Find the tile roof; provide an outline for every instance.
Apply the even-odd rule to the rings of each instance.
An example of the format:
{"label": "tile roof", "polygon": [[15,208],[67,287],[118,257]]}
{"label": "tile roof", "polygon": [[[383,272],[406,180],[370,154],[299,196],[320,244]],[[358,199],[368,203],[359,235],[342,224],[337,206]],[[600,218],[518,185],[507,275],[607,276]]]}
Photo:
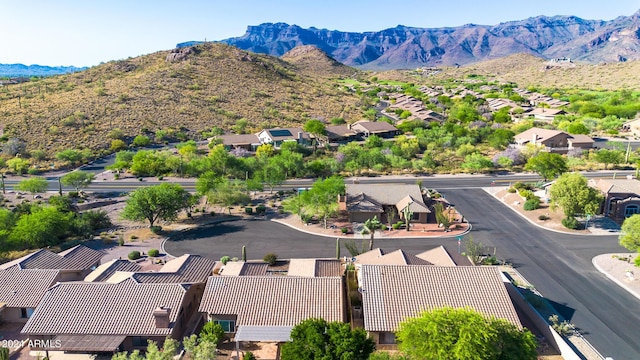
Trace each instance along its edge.
{"label": "tile roof", "polygon": [[356,130],[360,128],[367,131],[371,133],[379,133],[384,132],[397,131],[398,129],[392,125],[384,121],[370,122],[372,121],[358,121],[351,125],[352,130],[355,126]]}
{"label": "tile roof", "polygon": [[204,283],[212,273],[215,266],[215,261],[209,259],[198,255],[186,254],[167,262],[158,272],[135,272],[131,277],[136,281],[142,283]]}
{"label": "tile roof", "polygon": [[361,263],[367,264],[371,262],[372,261],[377,261],[377,258],[381,257],[384,255],[384,251],[380,248],[375,248],[371,250],[361,254],[355,257],[356,261],[354,262],[363,264]]}
{"label": "tile roof", "polygon": [[595,179],[588,182],[601,191],[605,194],[612,193],[624,193],[640,195],[640,181],[636,179]]}
{"label": "tile roof", "polygon": [[[362,254],[356,258],[356,263],[363,265],[363,264],[370,265],[432,265],[432,263],[416,256],[408,253],[400,249],[395,251],[385,254],[377,256],[375,251],[371,256],[367,255],[363,257]],[[364,254],[368,254],[368,252]]]}
{"label": "tile roof", "polygon": [[126,338],[126,336],[100,335],[59,335],[54,337],[51,341],[45,344],[57,346],[41,347],[31,346],[31,350],[38,350],[42,349],[54,351],[85,352],[117,352],[121,344]]}
{"label": "tile roof", "polygon": [[343,272],[340,260],[334,259],[290,259],[287,275],[290,276],[315,277],[337,277],[341,276]]}
{"label": "tile roof", "polygon": [[234,145],[243,145],[260,144],[258,136],[254,134],[233,134],[229,135],[221,135],[216,138],[222,140],[223,145],[231,146]]}
{"label": "tile roof", "polygon": [[0,265],[0,269],[5,269],[12,266],[16,266],[21,269],[48,269],[71,270],[85,270],[98,263],[104,254],[100,251],[91,249],[82,245],[77,246],[57,254],[45,249],[41,249],[16,260]]}
{"label": "tile roof", "polygon": [[128,260],[114,259],[99,266],[93,271],[85,277],[84,281],[93,282],[100,282],[105,281],[115,274],[117,272],[133,272],[140,271],[142,267],[138,264]]}
{"label": "tile roof", "polygon": [[508,320],[521,328],[521,324],[498,269],[494,267],[464,266],[453,267],[429,266],[366,265],[362,265],[360,272],[362,283],[364,326],[366,331],[396,331],[399,323],[409,317],[417,316],[421,311],[448,306],[456,308],[469,307],[483,314]]}
{"label": "tile roof", "polygon": [[514,139],[517,141],[525,142],[531,142],[534,136],[534,134],[536,138],[536,142],[542,142],[554,137],[563,133],[562,131],[554,130],[539,128],[531,128],[519,134],[515,135]]}
{"label": "tile roof", "polygon": [[[23,328],[21,333],[36,335],[150,335],[166,336],[171,334],[187,290],[183,284],[140,284],[130,279],[119,283],[74,282],[60,283],[50,289]],[[171,309],[169,316],[170,328],[156,328],[153,311],[161,305]]]}
{"label": "tile roof", "polygon": [[389,206],[394,205],[400,210],[404,209],[409,202],[413,201],[410,208],[416,213],[431,212],[424,203],[422,199],[422,194],[418,185],[412,184],[346,184],[346,194],[347,210],[351,212],[355,211],[362,212],[383,212],[382,206],[385,205]]}
{"label": "tile roof", "polygon": [[329,125],[331,126],[326,126],[326,130],[328,138],[331,139],[339,138],[344,137],[348,137],[356,135],[356,132],[352,130],[346,125]]}
{"label": "tile roof", "polygon": [[273,141],[277,141],[293,139],[297,139],[301,135],[303,139],[310,139],[310,135],[301,128],[297,127],[292,128],[282,128],[266,129],[264,130]]}
{"label": "tile roof", "polygon": [[246,262],[239,261],[235,262],[228,262],[222,269],[219,273],[219,275],[232,276],[263,276],[267,275],[268,265],[267,263],[259,262]]}
{"label": "tile roof", "polygon": [[442,245],[437,247],[423,252],[416,255],[416,257],[420,258],[429,262],[437,266],[455,266],[457,265],[451,256],[445,248]]}
{"label": "tile roof", "polygon": [[60,270],[43,269],[30,269],[22,270],[16,267],[4,270],[0,270],[0,303],[5,303],[7,307],[15,307],[34,308],[38,305],[48,289],[57,282],[58,277]]}
{"label": "tile roof", "polygon": [[595,141],[590,136],[582,134],[572,134],[574,135],[570,135],[569,140],[570,142],[575,143],[594,143]]}
{"label": "tile roof", "polygon": [[251,276],[213,276],[208,279],[199,311],[209,314],[220,315],[233,315],[237,316],[236,326],[293,326],[306,319],[314,317],[322,318],[328,321],[345,321],[344,301],[345,302],[342,279],[338,277]]}

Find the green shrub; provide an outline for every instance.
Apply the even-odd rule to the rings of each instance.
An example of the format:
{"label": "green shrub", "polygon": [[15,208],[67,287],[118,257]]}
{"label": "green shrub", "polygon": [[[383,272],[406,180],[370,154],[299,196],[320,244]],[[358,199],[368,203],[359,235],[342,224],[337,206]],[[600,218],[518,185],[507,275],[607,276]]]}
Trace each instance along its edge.
{"label": "green shrub", "polygon": [[165,178],[161,175],[159,177],[158,175],[158,180],[161,181]]}
{"label": "green shrub", "polygon": [[141,255],[139,251],[133,251],[128,254],[128,258],[131,260],[136,260],[141,258]]}
{"label": "green shrub", "polygon": [[265,213],[266,211],[266,206],[262,204],[256,206],[256,212],[261,215]]}
{"label": "green shrub", "polygon": [[118,245],[120,246],[124,246],[125,242],[124,237],[121,235],[119,235],[118,240]]}
{"label": "green shrub", "polygon": [[220,324],[209,321],[203,327],[200,333],[200,340],[210,341],[218,345],[221,343],[224,338],[224,330]]}
{"label": "green shrub", "polygon": [[510,193],[516,193],[517,190],[515,188],[511,187],[507,189],[507,192]]}
{"label": "green shrub", "polygon": [[524,210],[527,211],[531,211],[539,208],[540,204],[540,202],[539,198],[535,197],[536,198],[528,199],[524,204]]}
{"label": "green shrub", "polygon": [[544,215],[540,215],[538,218],[539,220],[544,221],[548,220],[550,217],[546,215],[542,214]]}
{"label": "green shrub", "polygon": [[162,226],[154,225],[155,226],[151,226],[150,229],[151,232],[157,235],[161,233],[162,231]]}
{"label": "green shrub", "polygon": [[562,225],[569,229],[577,229],[579,226],[579,222],[573,217],[569,217],[562,219]]}
{"label": "green shrub", "polygon": [[251,215],[252,213],[253,215],[253,208],[251,207],[245,207],[245,214]]}
{"label": "green shrub", "polygon": [[263,260],[271,266],[275,265],[277,260],[277,255],[273,253],[269,253],[264,256]]}
{"label": "green shrub", "polygon": [[519,190],[518,194],[526,200],[528,200],[535,196],[533,193],[533,191],[525,189],[521,189],[523,190]]}
{"label": "green shrub", "polygon": [[524,182],[516,182],[513,186],[517,191],[524,190],[532,190],[532,189],[531,185],[523,183]]}
{"label": "green shrub", "polygon": [[131,235],[130,238],[130,240],[134,241],[132,240],[137,240],[138,238],[138,236],[136,235]]}
{"label": "green shrub", "polygon": [[344,227],[341,228],[341,233],[343,234],[347,234],[349,230],[348,228]]}
{"label": "green shrub", "polygon": [[399,223],[394,223],[396,224],[392,224],[392,229],[397,230],[400,228],[401,224]]}
{"label": "green shrub", "polygon": [[243,360],[254,360],[256,359],[253,353],[251,352],[245,352],[243,356]]}
{"label": "green shrub", "polygon": [[230,257],[228,256],[222,256],[220,260],[220,262],[224,265],[225,265],[230,261]]}
{"label": "green shrub", "polygon": [[158,249],[150,249],[148,252],[148,256],[151,257],[158,257],[160,253]]}
{"label": "green shrub", "polygon": [[77,191],[70,191],[68,194],[69,197],[72,198],[77,198],[79,195]]}

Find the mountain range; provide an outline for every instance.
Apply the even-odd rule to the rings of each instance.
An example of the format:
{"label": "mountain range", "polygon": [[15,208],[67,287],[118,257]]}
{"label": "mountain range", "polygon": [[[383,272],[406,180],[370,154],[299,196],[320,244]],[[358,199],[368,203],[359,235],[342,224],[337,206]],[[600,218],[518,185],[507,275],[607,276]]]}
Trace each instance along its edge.
{"label": "mountain range", "polygon": [[[314,45],[341,63],[363,69],[376,70],[411,68],[424,66],[463,65],[502,57],[517,53],[526,53],[547,59],[564,58],[592,63],[615,62],[640,59],[640,11],[630,16],[621,16],[612,20],[587,20],[572,16],[540,16],[518,21],[511,21],[492,26],[471,24],[456,27],[434,28],[422,28],[401,26],[374,32],[347,32],[314,28],[305,28],[284,23],[267,23],[248,27],[244,35],[220,41],[249,51],[277,56],[281,56],[295,47],[301,45]],[[193,45],[198,42],[178,43],[178,47]]]}
{"label": "mountain range", "polygon": [[86,66],[80,68],[72,66],[51,66],[35,65],[13,64],[0,64],[0,77],[19,77],[24,76],[28,77],[33,76],[48,76],[64,74],[85,70]]}

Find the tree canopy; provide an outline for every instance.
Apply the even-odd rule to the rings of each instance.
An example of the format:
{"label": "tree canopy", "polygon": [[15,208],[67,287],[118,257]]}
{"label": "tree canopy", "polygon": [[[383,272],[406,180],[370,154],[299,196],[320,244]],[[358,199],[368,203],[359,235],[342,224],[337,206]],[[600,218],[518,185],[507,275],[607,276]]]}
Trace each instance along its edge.
{"label": "tree canopy", "polygon": [[602,195],[595,189],[588,185],[588,181],[584,176],[579,173],[569,173],[561,175],[552,186],[549,192],[551,201],[551,208],[561,207],[566,217],[571,217],[577,214],[595,214],[599,209],[602,199]]}
{"label": "tree canopy", "polygon": [[[621,234],[619,238],[620,245],[633,252],[637,252],[640,251],[640,215],[634,214],[623,222],[621,229]],[[639,257],[636,260],[636,266],[640,266]]]}
{"label": "tree canopy", "polygon": [[78,192],[80,188],[85,188],[89,186],[94,179],[95,178],[95,174],[88,172],[77,170],[62,176],[60,180],[63,185],[70,186],[74,187]]}
{"label": "tree canopy", "polygon": [[535,172],[541,176],[546,180],[555,178],[568,171],[566,160],[559,154],[547,152],[541,152],[527,160],[525,167],[526,170]]}
{"label": "tree canopy", "polygon": [[505,360],[535,360],[537,356],[535,336],[527,330],[520,330],[513,324],[503,319],[488,318],[471,309],[455,309],[446,307],[424,312],[417,317],[408,319],[402,322],[396,334],[399,344],[399,349],[410,358],[418,360],[437,359],[464,360],[471,359],[484,360],[496,359]]}
{"label": "tree canopy", "polygon": [[141,221],[148,220],[151,228],[157,220],[171,221],[176,219],[179,212],[189,206],[190,194],[178,184],[163,183],[159,185],[140,188],[134,191],[130,196],[122,213],[122,218],[135,221]]}
{"label": "tree canopy", "polygon": [[21,191],[26,191],[32,194],[42,193],[46,191],[48,187],[48,183],[47,180],[41,177],[34,177],[20,181],[17,185],[17,189]]}
{"label": "tree canopy", "polygon": [[292,341],[282,345],[281,359],[286,360],[314,360],[318,359],[329,360],[366,360],[375,349],[375,344],[367,335],[364,329],[351,329],[351,325],[340,322],[332,322],[328,323],[322,319],[312,318],[303,321],[292,329],[291,334]]}

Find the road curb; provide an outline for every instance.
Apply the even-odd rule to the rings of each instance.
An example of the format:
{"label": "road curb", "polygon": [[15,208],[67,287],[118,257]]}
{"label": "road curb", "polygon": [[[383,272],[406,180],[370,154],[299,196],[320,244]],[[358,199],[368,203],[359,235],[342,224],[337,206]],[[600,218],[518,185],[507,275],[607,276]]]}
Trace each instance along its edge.
{"label": "road curb", "polygon": [[[361,239],[354,236],[349,236],[347,237],[338,235],[336,236],[325,234],[318,233],[303,229],[279,220],[280,219],[271,219],[270,221],[278,223],[286,226],[297,231],[312,235],[325,237],[329,238],[352,239],[360,240]],[[461,233],[456,235],[428,236],[422,236],[400,237],[382,237],[376,238],[376,240],[395,239],[420,239],[443,238],[454,238],[465,235],[471,231],[472,227],[471,223],[468,223],[468,229]],[[366,240],[368,238],[361,238]]]}
{"label": "road curb", "polygon": [[622,282],[613,276],[611,275],[603,269],[597,264],[596,259],[598,256],[613,255],[611,254],[602,254],[592,258],[592,263],[596,270],[604,275],[610,280],[612,281],[638,299],[640,299],[640,294],[639,294]]}
{"label": "road curb", "polygon": [[592,234],[594,233],[583,234],[573,233],[555,229],[552,229],[541,225],[530,219],[503,201],[490,191],[488,189],[492,188],[482,187],[481,189],[494,198],[506,207],[520,216],[526,220],[530,223],[536,226],[541,229],[548,231],[567,235],[578,236],[611,236],[614,234]]}

